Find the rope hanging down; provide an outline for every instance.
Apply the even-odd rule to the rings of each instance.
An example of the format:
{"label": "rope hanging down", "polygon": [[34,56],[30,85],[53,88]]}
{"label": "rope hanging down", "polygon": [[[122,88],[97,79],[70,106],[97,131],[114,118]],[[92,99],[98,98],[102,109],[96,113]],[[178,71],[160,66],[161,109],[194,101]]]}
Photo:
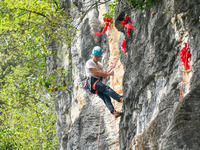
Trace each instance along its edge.
{"label": "rope hanging down", "polygon": [[[117,136],[115,135],[115,150],[117,150]],[[114,76],[112,76],[112,85],[114,91]],[[116,128],[116,119],[114,115],[115,123],[115,134],[116,132],[117,129]],[[116,112],[115,107],[115,99],[114,102],[114,114]],[[113,69],[114,69],[114,68],[113,67]]]}
{"label": "rope hanging down", "polygon": [[[102,100],[101,105],[100,120],[99,125],[98,140],[97,149],[99,150],[99,146],[100,134],[101,126],[102,116],[103,106],[103,102]],[[110,67],[107,68],[109,69],[106,69],[105,73],[107,73],[111,71],[115,68],[117,63],[122,55],[122,53],[114,62]],[[107,61],[108,49],[108,39],[107,39],[106,54],[106,63],[107,65]],[[115,149],[117,150],[117,139],[115,135]],[[112,77],[112,82],[113,88],[114,90],[114,77]],[[115,133],[116,131],[116,119],[114,115],[115,121]],[[114,112],[115,110],[115,100],[114,102]],[[105,79],[103,82],[105,83]]]}
{"label": "rope hanging down", "polygon": [[115,68],[117,63],[121,56],[121,54],[114,62],[105,72],[106,73],[110,72],[111,71]]}
{"label": "rope hanging down", "polygon": [[[104,28],[102,33],[96,32],[95,34],[96,36],[104,34],[107,31],[108,27],[112,21],[112,16],[109,20],[109,18],[103,18],[103,19],[106,24]],[[101,124],[102,118],[103,104],[103,100],[101,103],[100,119],[99,125],[98,140],[97,149],[99,150],[99,144],[100,136]],[[105,72],[106,73],[110,72],[111,71],[115,68],[117,63],[122,55],[122,53],[114,62]],[[129,31],[130,29],[134,29],[133,28],[131,23],[128,23],[124,22],[124,24],[127,28],[127,32],[130,37]],[[106,53],[106,63],[107,65],[107,61],[108,47],[108,39],[107,37]],[[117,150],[117,139],[115,134],[115,149]],[[114,76],[112,79],[113,88],[114,90]],[[116,131],[116,119],[114,115],[115,121],[115,133]],[[114,102],[114,112],[115,110],[115,100]],[[105,83],[105,80],[102,82]],[[126,55],[126,50],[125,53]]]}
{"label": "rope hanging down", "polygon": [[97,149],[99,150],[99,141],[100,137],[101,123],[102,118],[103,106],[103,100],[101,103],[100,117],[99,125],[98,138]]}
{"label": "rope hanging down", "polygon": [[[100,116],[99,127],[98,136],[98,140],[97,149],[99,150],[99,143],[100,137],[101,123],[102,119],[103,105],[103,101],[101,101],[101,107]],[[107,37],[106,50],[106,60],[105,65],[107,65],[108,49],[108,39]],[[103,83],[105,83],[105,79],[104,78]],[[95,34],[96,36],[97,31]],[[106,29],[107,31],[107,26]],[[103,32],[105,33],[104,30]]]}
{"label": "rope hanging down", "polygon": [[[100,120],[99,125],[98,140],[97,149],[99,150],[99,146],[100,134],[101,126],[102,116],[103,106],[103,102],[102,100],[101,105]],[[122,54],[114,61],[114,62],[108,69],[107,68],[105,72],[107,72],[105,73],[112,71],[116,66],[116,65],[120,58]],[[115,149],[117,150],[117,139],[115,135]],[[114,91],[114,75],[112,78],[112,83],[113,89]],[[116,119],[114,115],[115,121],[115,133],[116,131]],[[106,58],[107,58],[108,48],[107,46],[106,51]],[[115,100],[114,102],[114,112],[115,110]],[[107,63],[107,59],[106,60],[106,65]],[[103,82],[105,83],[105,79]]]}
{"label": "rope hanging down", "polygon": [[[100,119],[99,125],[98,140],[97,149],[99,150],[99,144],[100,136],[101,124],[102,118],[103,104],[103,100],[101,103]],[[106,73],[112,71],[116,66],[116,65],[122,54],[121,54],[109,68],[105,71]],[[117,150],[117,139],[115,134],[115,149]],[[114,75],[112,78],[112,83],[113,89],[114,91]],[[114,115],[115,121],[115,133],[116,131],[116,119]],[[107,53],[108,47],[106,50],[106,57],[107,59],[107,55],[108,51]],[[114,103],[114,111],[116,111],[115,108],[115,100]],[[102,82],[105,83],[105,80]],[[107,65],[107,61],[106,59],[106,63]]]}

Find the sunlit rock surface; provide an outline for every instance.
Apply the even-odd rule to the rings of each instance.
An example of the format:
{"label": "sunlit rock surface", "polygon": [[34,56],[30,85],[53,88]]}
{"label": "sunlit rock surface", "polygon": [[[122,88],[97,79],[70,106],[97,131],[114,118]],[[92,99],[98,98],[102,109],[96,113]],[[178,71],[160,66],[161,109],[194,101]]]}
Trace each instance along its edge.
{"label": "sunlit rock surface", "polygon": [[[200,149],[200,89],[200,37],[200,23],[199,19],[200,13],[200,2],[196,0],[185,1],[181,0],[165,0],[155,1],[152,6],[145,11],[138,10],[128,5],[126,0],[121,0],[116,9],[114,21],[115,25],[110,27],[104,35],[98,36],[93,35],[96,32],[102,32],[104,25],[102,14],[106,12],[108,4],[95,7],[88,12],[84,18],[80,18],[83,11],[85,11],[97,1],[72,1],[62,0],[63,7],[75,5],[71,11],[76,17],[75,23],[78,27],[79,32],[70,49],[64,46],[61,49],[64,55],[62,64],[72,77],[72,82],[67,91],[59,91],[55,100],[55,105],[57,116],[57,133],[60,143],[59,149],[64,150],[97,150],[100,115],[102,116],[99,145],[99,150],[114,150],[116,145],[119,150],[196,150]],[[91,52],[93,47],[97,45],[101,46],[104,51],[102,62],[106,67],[106,61],[110,66],[122,53],[121,44],[124,39],[126,40],[127,52],[127,56],[122,56],[115,69],[114,81],[106,79],[107,85],[112,86],[114,82],[114,88],[119,94],[125,95],[125,102],[122,104],[115,102],[116,109],[124,111],[124,116],[120,119],[115,120],[109,111],[98,97],[83,89],[85,77],[85,64],[87,60],[91,58]],[[180,51],[184,46],[185,41],[189,44],[190,51],[192,55],[192,59],[190,64],[191,69],[186,76],[183,99],[179,102],[180,90],[182,85],[183,67],[180,58]],[[124,29],[120,23],[127,15],[131,17],[130,21],[133,25],[134,29],[130,31],[131,35],[129,38],[126,32],[126,26]],[[122,127],[118,135],[120,124]],[[106,56],[106,48],[109,50]],[[115,143],[115,137],[117,142]]]}

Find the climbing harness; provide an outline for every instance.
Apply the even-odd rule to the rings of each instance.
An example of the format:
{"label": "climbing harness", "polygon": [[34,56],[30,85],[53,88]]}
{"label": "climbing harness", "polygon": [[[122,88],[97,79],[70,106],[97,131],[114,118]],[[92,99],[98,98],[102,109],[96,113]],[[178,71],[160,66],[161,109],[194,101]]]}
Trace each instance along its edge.
{"label": "climbing harness", "polygon": [[98,92],[95,88],[96,83],[100,80],[97,80],[97,82],[96,80],[92,86],[93,90],[95,90],[95,94],[98,94]]}
{"label": "climbing harness", "polygon": [[90,92],[94,94],[98,94],[98,92],[95,88],[95,86],[97,82],[102,80],[102,78],[99,79],[94,77],[88,77],[85,82],[84,88],[87,89],[89,89]]}
{"label": "climbing harness", "polygon": [[182,82],[180,93],[179,101],[181,101],[183,98],[184,93],[185,81],[186,83],[187,70],[188,70],[190,69],[189,62],[191,59],[191,54],[189,50],[188,43],[185,43],[185,47],[182,48],[180,54],[181,61],[183,64],[184,68]]}

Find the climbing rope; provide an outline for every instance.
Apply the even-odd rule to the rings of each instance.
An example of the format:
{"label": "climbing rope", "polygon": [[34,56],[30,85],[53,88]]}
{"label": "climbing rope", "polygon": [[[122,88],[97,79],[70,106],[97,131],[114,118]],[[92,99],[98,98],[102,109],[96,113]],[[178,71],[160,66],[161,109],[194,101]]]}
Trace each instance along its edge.
{"label": "climbing rope", "polygon": [[183,99],[184,91],[185,83],[186,79],[185,81],[186,77],[186,71],[184,69],[183,74],[182,83],[180,93],[179,101],[181,101]]}
{"label": "climbing rope", "polygon": [[101,101],[101,105],[100,116],[99,127],[98,136],[98,140],[97,149],[99,150],[99,143],[100,137],[101,123],[102,118],[103,106],[103,101]]}
{"label": "climbing rope", "polygon": [[[97,149],[99,150],[100,133],[101,127],[102,116],[103,106],[103,102],[102,100],[101,105],[100,118],[99,125],[98,140]],[[110,67],[107,68],[109,69],[106,69],[105,73],[107,73],[111,71],[115,68],[117,63],[122,55],[122,53],[114,62]],[[106,53],[106,60],[105,64],[107,64],[108,49],[108,38],[107,38]],[[117,150],[117,136],[115,135],[115,149]],[[112,85],[114,91],[114,76],[112,76]],[[115,132],[116,134],[116,119],[114,115],[115,121]],[[113,102],[114,104],[114,114],[116,110],[115,109],[115,101]],[[105,80],[103,80],[104,85],[105,84]]]}
{"label": "climbing rope", "polygon": [[[97,149],[99,150],[99,144],[100,136],[101,124],[102,118],[103,104],[103,100],[101,103],[100,119],[99,125],[98,140]],[[104,21],[106,24],[105,28],[104,28],[102,33],[96,32],[95,35],[101,35],[105,33],[112,20],[112,16],[111,19],[105,18],[104,17]],[[117,63],[122,55],[122,53],[114,62],[105,72],[106,73],[110,72],[111,71],[115,68]],[[108,50],[108,42],[109,40],[107,35],[106,55],[106,63],[104,64],[107,64]],[[117,150],[117,136],[115,135],[115,149]],[[128,29],[131,28],[132,30],[132,25],[128,24],[129,25],[125,27],[127,27],[127,32],[128,34]],[[113,75],[112,79],[113,91],[114,89],[114,77]],[[114,115],[115,121],[115,132],[116,134],[116,119]],[[114,114],[116,110],[115,109],[115,100],[114,103]],[[103,80],[104,85],[105,84],[105,80]],[[109,36],[109,31],[108,34]],[[128,35],[130,36],[129,33]]]}
{"label": "climbing rope", "polygon": [[107,73],[113,70],[116,66],[116,65],[122,54],[114,61],[114,63],[104,72]]}
{"label": "climbing rope", "polygon": [[[103,105],[103,101],[101,101],[101,106],[100,117],[99,126],[98,139],[97,149],[99,150],[99,143],[100,137],[101,123],[102,119]],[[104,66],[107,65],[108,49],[108,37],[107,35],[107,39],[106,43],[107,41],[106,46],[106,58],[105,56],[106,61]],[[103,79],[103,83],[105,84],[105,79]],[[107,29],[106,28],[106,30],[107,30]],[[109,35],[109,32],[108,33]]]}
{"label": "climbing rope", "polygon": [[[115,150],[117,150],[117,136],[115,135]],[[112,87],[114,91],[114,74],[112,77]],[[114,115],[115,123],[115,134],[116,132],[117,129],[116,128],[116,117]],[[114,114],[116,112],[115,105],[115,99],[114,102]]]}

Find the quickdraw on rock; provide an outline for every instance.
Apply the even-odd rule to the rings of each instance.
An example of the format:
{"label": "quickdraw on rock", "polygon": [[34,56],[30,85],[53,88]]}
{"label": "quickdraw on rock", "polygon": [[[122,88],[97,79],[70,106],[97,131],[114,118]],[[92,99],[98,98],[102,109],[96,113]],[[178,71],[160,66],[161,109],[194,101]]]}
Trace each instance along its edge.
{"label": "quickdraw on rock", "polygon": [[180,55],[181,61],[183,64],[184,68],[182,82],[180,93],[179,101],[181,101],[183,99],[184,91],[185,84],[187,73],[186,74],[187,70],[190,70],[189,62],[191,59],[191,54],[188,47],[188,43],[185,43],[185,47],[182,48],[180,52]]}
{"label": "quickdraw on rock", "polygon": [[122,124],[120,124],[119,129],[117,133],[115,135],[119,134],[119,133],[122,129]]}
{"label": "quickdraw on rock", "polygon": [[126,16],[124,20],[122,21],[121,22],[122,26],[125,27],[125,26],[128,22],[130,18],[129,16]]}
{"label": "quickdraw on rock", "polygon": [[125,55],[127,54],[126,47],[126,41],[124,39],[121,45],[121,46],[124,51]]}
{"label": "quickdraw on rock", "polygon": [[189,62],[191,58],[191,54],[188,47],[187,48],[188,44],[189,43],[185,43],[185,47],[182,48],[180,52],[181,63],[182,62],[184,66],[185,71],[186,70],[189,70],[190,69]]}
{"label": "quickdraw on rock", "polygon": [[109,20],[109,18],[105,18],[105,16],[103,19],[106,24],[104,28],[102,33],[98,32],[95,33],[96,36],[104,34],[107,30],[108,27],[112,21],[112,16]]}
{"label": "quickdraw on rock", "polygon": [[130,38],[130,32],[129,31],[130,29],[134,29],[134,28],[130,22],[129,21],[130,17],[128,16],[127,15],[123,21],[121,21],[121,23],[123,27],[126,26],[127,28],[127,33]]}

